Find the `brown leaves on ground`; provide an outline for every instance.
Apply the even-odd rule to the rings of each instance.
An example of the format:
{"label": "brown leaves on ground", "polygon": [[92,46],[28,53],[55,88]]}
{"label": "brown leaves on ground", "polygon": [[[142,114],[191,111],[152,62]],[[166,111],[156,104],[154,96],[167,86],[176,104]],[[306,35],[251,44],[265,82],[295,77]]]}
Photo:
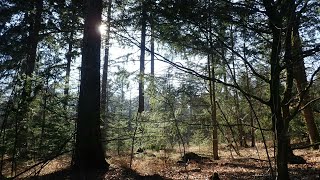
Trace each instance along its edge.
{"label": "brown leaves on ground", "polygon": [[[272,161],[272,170],[271,169],[264,149],[261,146],[257,148],[244,148],[240,150],[241,156],[238,156],[227,147],[220,149],[220,160],[212,160],[209,158],[204,158],[200,161],[190,160],[187,162],[178,162],[182,156],[179,152],[172,151],[170,152],[155,152],[147,151],[142,154],[137,154],[133,161],[132,168],[129,168],[130,159],[126,156],[121,157],[115,155],[107,160],[111,165],[109,171],[103,175],[102,179],[109,180],[151,180],[164,179],[183,180],[188,179],[203,180],[208,179],[215,173],[219,173],[219,178],[223,180],[234,179],[259,179],[263,180],[267,179],[271,179],[270,175],[275,166],[273,156],[273,148],[268,151]],[[320,150],[294,150],[295,154],[303,157],[308,162],[305,164],[290,164],[289,166],[291,179],[308,180],[313,180],[320,179]],[[66,171],[59,171],[54,173],[49,171],[48,169],[54,170],[48,165],[45,175],[42,171],[40,179],[66,179],[62,176],[70,177],[70,172]],[[188,152],[193,152],[203,157],[208,156],[208,151],[189,147]],[[57,168],[56,170],[61,169],[59,162],[55,162],[51,165]],[[53,176],[53,175],[60,172],[60,176]],[[65,160],[61,161],[65,166]]]}

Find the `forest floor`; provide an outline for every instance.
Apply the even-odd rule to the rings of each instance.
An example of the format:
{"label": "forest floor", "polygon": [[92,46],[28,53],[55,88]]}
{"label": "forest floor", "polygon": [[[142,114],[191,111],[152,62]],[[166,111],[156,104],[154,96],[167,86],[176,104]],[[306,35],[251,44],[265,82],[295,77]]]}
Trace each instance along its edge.
{"label": "forest floor", "polygon": [[[104,174],[101,179],[110,180],[141,180],[145,179],[148,180],[167,179],[180,180],[191,179],[202,180],[209,179],[215,172],[219,174],[220,179],[225,180],[232,179],[270,179],[271,170],[275,172],[274,165],[274,151],[272,147],[268,149],[272,164],[272,170],[267,157],[266,152],[260,143],[256,148],[241,148],[238,155],[228,147],[224,147],[219,150],[220,160],[213,160],[210,158],[209,149],[201,147],[193,147],[186,149],[186,152],[193,152],[201,156],[202,160],[191,160],[186,163],[181,162],[181,155],[178,150],[164,151],[151,151],[147,150],[142,153],[136,153],[133,160],[132,167],[129,169],[130,159],[130,155],[117,156],[111,154],[107,160],[110,165],[109,171]],[[308,162],[305,164],[289,164],[289,171],[291,180],[320,180],[320,150],[302,149],[304,150],[295,150],[294,154],[302,157]],[[49,162],[41,171],[37,179],[70,179],[70,172],[68,169],[70,162],[70,157],[62,156]],[[30,178],[31,177],[19,178],[21,179],[35,179],[34,177]],[[36,171],[30,171],[31,175]]]}

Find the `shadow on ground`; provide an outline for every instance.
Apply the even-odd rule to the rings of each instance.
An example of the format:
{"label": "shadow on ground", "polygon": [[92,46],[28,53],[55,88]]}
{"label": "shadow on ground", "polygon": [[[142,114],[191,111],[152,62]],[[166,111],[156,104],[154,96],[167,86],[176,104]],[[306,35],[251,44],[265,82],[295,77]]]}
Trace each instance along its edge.
{"label": "shadow on ground", "polygon": [[163,177],[158,174],[150,175],[141,175],[137,172],[129,168],[113,168],[106,172],[97,171],[88,173],[83,173],[79,172],[75,173],[70,170],[71,169],[66,169],[49,174],[38,176],[34,176],[27,178],[22,178],[25,180],[110,180],[115,179],[120,180],[124,179],[129,180],[171,180]]}

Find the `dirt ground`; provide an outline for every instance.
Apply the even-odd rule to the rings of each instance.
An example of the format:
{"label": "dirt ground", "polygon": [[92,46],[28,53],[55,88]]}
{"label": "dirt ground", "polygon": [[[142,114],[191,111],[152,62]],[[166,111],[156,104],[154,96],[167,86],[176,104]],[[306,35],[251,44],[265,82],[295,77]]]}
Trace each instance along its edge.
{"label": "dirt ground", "polygon": [[[215,172],[219,174],[220,179],[224,180],[243,179],[271,179],[271,173],[276,171],[274,164],[274,151],[272,147],[268,149],[269,155],[272,162],[271,167],[262,145],[261,144],[254,148],[241,148],[238,155],[228,147],[224,147],[219,150],[220,160],[212,160],[208,149],[196,147],[188,148],[186,152],[193,152],[203,157],[200,161],[192,160],[185,162],[180,161],[181,155],[178,150],[170,150],[151,151],[147,150],[142,153],[136,153],[131,168],[129,168],[130,160],[129,156],[112,156],[107,159],[110,165],[109,171],[99,176],[99,179],[112,180],[132,180],[136,179],[141,180],[163,179],[184,180],[189,179],[202,180],[209,179]],[[303,149],[305,150],[294,150],[295,155],[301,156],[308,162],[305,164],[289,164],[289,171],[291,180],[320,180],[320,150]],[[69,168],[70,158],[66,156],[62,156],[48,163],[38,174],[37,179],[71,179]],[[29,175],[25,174],[18,179],[36,179],[33,176],[36,171],[34,170],[29,172]]]}

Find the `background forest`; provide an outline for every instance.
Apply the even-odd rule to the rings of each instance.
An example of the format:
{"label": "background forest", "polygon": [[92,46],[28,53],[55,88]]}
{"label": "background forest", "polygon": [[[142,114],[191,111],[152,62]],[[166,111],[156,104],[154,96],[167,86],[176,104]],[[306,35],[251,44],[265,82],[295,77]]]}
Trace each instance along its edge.
{"label": "background forest", "polygon": [[137,149],[155,151],[174,149],[184,158],[190,147],[206,150],[211,160],[220,160],[219,152],[223,146],[238,155],[240,150],[261,145],[268,160],[270,178],[290,179],[288,163],[306,164],[305,158],[294,155],[294,149],[311,148],[318,151],[320,143],[319,125],[320,121],[319,91],[320,87],[319,73],[320,67],[320,0],[241,0],[237,1],[223,0],[69,0],[0,0],[0,134],[1,176],[17,178],[24,175],[29,169],[35,169],[36,175],[51,160],[63,155],[72,158],[70,165],[75,172],[90,172],[96,169],[109,169],[105,157],[120,156],[130,157],[130,169]]}

